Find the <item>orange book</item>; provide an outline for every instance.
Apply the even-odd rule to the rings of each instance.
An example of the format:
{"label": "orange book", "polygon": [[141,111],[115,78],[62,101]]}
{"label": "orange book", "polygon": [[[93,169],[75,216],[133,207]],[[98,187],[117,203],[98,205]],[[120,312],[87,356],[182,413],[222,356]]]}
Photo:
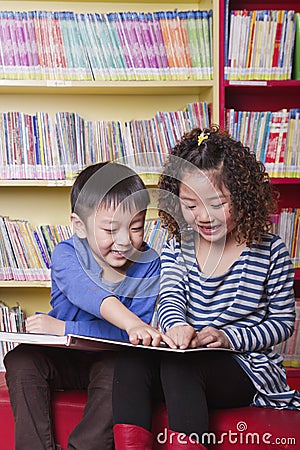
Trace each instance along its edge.
{"label": "orange book", "polygon": [[172,41],[171,33],[169,25],[167,16],[167,12],[162,12],[160,15],[159,23],[160,22],[163,40],[166,51],[167,58],[168,62],[168,67],[169,65],[171,75],[171,79],[176,79],[176,75],[175,71],[176,63],[175,53],[173,48]]}
{"label": "orange book", "polygon": [[256,12],[255,10],[248,13],[251,14],[251,19],[249,37],[249,41],[247,57],[246,64],[247,72],[247,80],[251,79],[251,69],[252,61],[253,55],[252,57],[253,52],[254,34],[256,18]]}

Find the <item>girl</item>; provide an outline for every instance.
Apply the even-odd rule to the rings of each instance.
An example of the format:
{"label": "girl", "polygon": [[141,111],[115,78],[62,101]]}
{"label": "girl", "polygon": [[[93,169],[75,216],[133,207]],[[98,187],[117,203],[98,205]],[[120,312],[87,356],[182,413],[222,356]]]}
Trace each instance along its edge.
{"label": "girl", "polygon": [[161,259],[162,264],[160,298],[158,309],[159,322],[163,330],[181,349],[201,347],[215,350],[177,354],[173,352],[151,352],[151,359],[129,353],[132,363],[126,370],[124,361],[119,360],[115,374],[114,404],[127,404],[127,411],[114,408],[116,448],[130,448],[125,446],[118,447],[118,436],[128,429],[131,436],[135,430],[144,436],[144,443],[134,449],[152,449],[151,422],[151,396],[162,390],[168,411],[169,429],[168,441],[172,448],[205,449],[209,409],[235,407],[249,405],[282,408],[300,408],[300,395],[287,386],[281,357],[272,350],[273,346],[292,335],[295,318],[293,283],[293,268],[285,245],[281,238],[269,233],[269,216],[276,206],[270,182],[263,166],[249,149],[219,130],[217,126],[205,130],[195,129],[185,135],[169,156],[160,179],[159,213],[163,223],[174,236],[165,246]]}

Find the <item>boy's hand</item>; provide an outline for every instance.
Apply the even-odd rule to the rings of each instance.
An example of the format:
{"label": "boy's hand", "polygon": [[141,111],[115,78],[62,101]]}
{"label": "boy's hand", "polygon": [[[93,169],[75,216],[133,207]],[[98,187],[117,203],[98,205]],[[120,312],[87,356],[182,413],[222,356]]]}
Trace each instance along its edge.
{"label": "boy's hand", "polygon": [[156,347],[162,342],[166,343],[170,348],[176,348],[175,344],[171,338],[161,333],[149,325],[145,324],[141,324],[133,327],[127,331],[129,338],[130,342],[134,345],[141,343],[146,346],[152,346]]}
{"label": "boy's hand", "polygon": [[45,334],[64,335],[65,333],[65,322],[61,320],[57,319],[46,314],[36,314],[27,318],[26,323],[26,331],[29,333],[41,333]]}
{"label": "boy's hand", "polygon": [[179,325],[171,328],[167,331],[166,335],[169,336],[176,345],[177,348],[184,349],[188,348],[193,340],[197,336],[196,332],[192,326],[188,325]]}
{"label": "boy's hand", "polygon": [[192,340],[190,344],[190,347],[194,348],[202,346],[205,346],[209,348],[230,348],[230,342],[226,335],[223,331],[216,328],[210,326],[206,326],[200,331],[196,335]]}

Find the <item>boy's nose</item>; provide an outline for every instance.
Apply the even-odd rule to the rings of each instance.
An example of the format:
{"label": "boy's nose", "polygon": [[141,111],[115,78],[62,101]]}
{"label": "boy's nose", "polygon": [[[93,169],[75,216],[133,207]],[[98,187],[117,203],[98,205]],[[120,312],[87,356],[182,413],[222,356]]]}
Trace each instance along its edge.
{"label": "boy's nose", "polygon": [[131,244],[130,236],[129,235],[128,231],[122,231],[124,232],[119,231],[115,236],[115,242],[117,245],[128,246]]}

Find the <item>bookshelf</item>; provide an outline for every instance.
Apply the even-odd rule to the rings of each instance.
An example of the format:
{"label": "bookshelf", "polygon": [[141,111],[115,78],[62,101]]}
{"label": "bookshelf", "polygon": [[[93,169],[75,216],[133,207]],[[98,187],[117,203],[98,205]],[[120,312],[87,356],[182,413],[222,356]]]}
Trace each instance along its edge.
{"label": "bookshelf", "polygon": [[[276,111],[285,108],[289,109],[300,107],[300,80],[264,80],[252,79],[246,81],[242,80],[229,80],[225,79],[224,71],[225,63],[225,46],[221,46],[220,49],[219,67],[220,71],[219,75],[220,85],[219,89],[220,97],[219,108],[220,122],[221,126],[225,126],[225,110],[231,108],[237,111]],[[219,5],[220,37],[220,42],[225,42],[226,26],[227,19],[225,9],[228,4],[228,15],[233,10],[280,10],[282,9],[300,11],[299,0],[289,0],[283,3],[278,0],[273,1],[269,0],[260,1],[254,0],[228,0],[220,0]],[[279,209],[289,207],[300,208],[300,178],[272,178],[272,182],[280,195],[279,200]],[[295,292],[297,297],[300,298],[300,269],[296,269],[295,274]]]}
{"label": "bookshelf", "polygon": [[[13,111],[21,111],[32,115],[39,111],[45,111],[53,114],[60,111],[76,112],[88,120],[116,120],[125,121],[151,118],[158,111],[171,111],[181,109],[189,102],[204,101],[211,103],[213,114],[213,122],[219,123],[219,15],[218,0],[182,1],[162,0],[121,2],[123,1],[62,1],[52,2],[47,0],[42,2],[36,1],[1,1],[1,10],[18,11],[43,10],[51,11],[98,12],[138,11],[185,10],[194,9],[213,10],[213,66],[214,75],[213,80],[127,81],[75,81],[0,79],[0,112]],[[20,180],[0,180],[0,193],[1,215],[6,215],[12,218],[25,218],[35,225],[46,223],[69,225],[69,197],[72,181]],[[12,307],[17,301],[28,314],[32,314],[36,311],[46,312],[49,310],[50,286],[49,282],[31,282],[1,281],[0,286],[0,299]],[[149,174],[142,174],[148,187],[154,187],[157,179]],[[155,216],[154,206],[150,211],[150,218]]]}

